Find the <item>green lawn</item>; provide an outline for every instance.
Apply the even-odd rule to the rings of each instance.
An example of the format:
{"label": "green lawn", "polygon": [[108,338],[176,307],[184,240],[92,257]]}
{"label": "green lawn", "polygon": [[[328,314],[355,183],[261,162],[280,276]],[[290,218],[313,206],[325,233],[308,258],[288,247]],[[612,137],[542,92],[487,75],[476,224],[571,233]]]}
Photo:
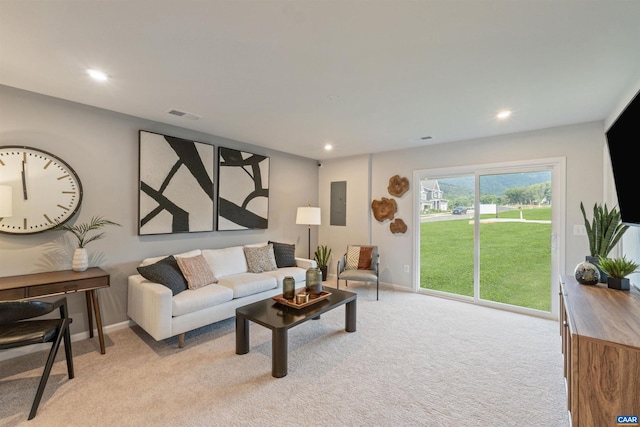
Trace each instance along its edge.
{"label": "green lawn", "polygon": [[[480,298],[525,307],[547,311],[551,310],[550,280],[551,270],[550,247],[551,223],[494,222],[480,224]],[[469,296],[473,296],[473,226],[468,219],[455,219],[457,220],[426,222],[421,224],[421,262],[420,283],[423,288]],[[525,220],[551,220],[551,207],[521,210]],[[501,213],[498,218],[520,218],[520,209]],[[495,218],[495,215],[483,215],[482,218]]]}

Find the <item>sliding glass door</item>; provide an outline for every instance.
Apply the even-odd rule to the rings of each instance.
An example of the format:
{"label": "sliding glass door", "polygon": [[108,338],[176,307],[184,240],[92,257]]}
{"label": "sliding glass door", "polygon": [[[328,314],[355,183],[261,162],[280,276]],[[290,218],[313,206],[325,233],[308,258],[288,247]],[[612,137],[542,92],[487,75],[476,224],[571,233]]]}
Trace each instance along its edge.
{"label": "sliding glass door", "polygon": [[550,312],[551,308],[551,253],[550,248],[552,228],[551,223],[552,212],[551,193],[551,173],[548,169],[539,171],[485,175],[479,176],[480,197],[482,201],[478,218],[479,238],[479,299]]}
{"label": "sliding glass door", "polygon": [[474,210],[475,200],[474,195],[475,179],[473,175],[451,177],[433,176],[420,179],[422,199],[420,218],[420,288],[427,289],[468,297],[474,297]]}
{"label": "sliding glass door", "polygon": [[[555,205],[553,192],[555,163],[543,164],[497,165],[463,173],[458,170],[426,170],[415,174],[421,186],[418,206],[420,219],[418,240],[419,256],[419,291],[490,305],[495,305],[522,311],[555,312],[553,292],[557,285],[552,277],[557,277],[558,265],[555,248],[557,229],[553,222]],[[554,186],[563,190],[563,184]]]}

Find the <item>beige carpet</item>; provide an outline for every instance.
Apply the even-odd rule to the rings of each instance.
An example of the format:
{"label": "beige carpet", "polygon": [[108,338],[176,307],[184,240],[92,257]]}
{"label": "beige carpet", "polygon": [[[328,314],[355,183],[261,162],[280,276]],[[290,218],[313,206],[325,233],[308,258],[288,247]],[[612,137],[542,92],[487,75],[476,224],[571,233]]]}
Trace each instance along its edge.
{"label": "beige carpet", "polygon": [[357,333],[345,333],[343,306],[289,331],[289,374],[279,380],[271,376],[271,331],[251,323],[251,351],[245,355],[235,355],[234,319],[188,333],[185,348],[177,349],[177,338],[157,343],[137,327],[118,331],[107,335],[107,353],[100,355],[96,338],[73,343],[76,378],[68,381],[61,350],[35,420],[26,421],[44,362],[44,352],[0,362],[0,425],[5,426],[455,426],[567,426],[560,345],[557,322],[407,292],[381,291],[380,301],[375,301],[375,287],[355,284],[348,287],[358,293]]}

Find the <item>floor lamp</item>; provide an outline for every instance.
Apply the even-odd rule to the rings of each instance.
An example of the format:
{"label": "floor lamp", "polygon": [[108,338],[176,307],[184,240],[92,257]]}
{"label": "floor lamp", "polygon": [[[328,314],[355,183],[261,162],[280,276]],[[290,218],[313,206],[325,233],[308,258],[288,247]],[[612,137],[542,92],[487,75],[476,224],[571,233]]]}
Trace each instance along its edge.
{"label": "floor lamp", "polygon": [[308,233],[309,259],[311,259],[310,252],[310,234],[312,225],[321,225],[321,209],[318,207],[314,207],[308,206],[306,207],[298,207],[297,209],[296,224],[303,225],[308,225]]}

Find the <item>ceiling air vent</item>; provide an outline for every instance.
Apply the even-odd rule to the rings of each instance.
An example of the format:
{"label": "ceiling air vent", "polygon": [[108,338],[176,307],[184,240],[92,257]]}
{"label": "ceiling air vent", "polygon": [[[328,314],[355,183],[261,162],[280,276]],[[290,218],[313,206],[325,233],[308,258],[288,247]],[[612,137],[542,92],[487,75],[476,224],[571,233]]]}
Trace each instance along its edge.
{"label": "ceiling air vent", "polygon": [[197,120],[203,117],[196,114],[183,111],[175,109],[170,109],[166,112],[172,115],[192,120]]}

